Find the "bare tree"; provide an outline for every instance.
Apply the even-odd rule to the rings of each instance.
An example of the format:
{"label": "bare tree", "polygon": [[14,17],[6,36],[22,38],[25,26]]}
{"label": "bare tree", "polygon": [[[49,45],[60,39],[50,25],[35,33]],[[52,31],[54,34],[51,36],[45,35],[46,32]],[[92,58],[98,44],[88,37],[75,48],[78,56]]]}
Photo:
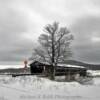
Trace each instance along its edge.
{"label": "bare tree", "polygon": [[36,60],[36,58],[40,61],[47,62],[52,65],[51,72],[51,79],[54,79],[55,71],[55,65],[56,67],[58,63],[61,62],[65,62],[67,59],[68,58],[72,56],[72,53],[70,49],[70,44],[73,39],[73,37],[70,33],[68,29],[65,27],[59,27],[59,23],[55,22],[52,24],[53,25],[49,24],[44,28],[44,32],[46,33],[40,35],[40,36],[38,40],[40,44],[36,49],[35,47],[33,54],[33,58],[35,58]]}

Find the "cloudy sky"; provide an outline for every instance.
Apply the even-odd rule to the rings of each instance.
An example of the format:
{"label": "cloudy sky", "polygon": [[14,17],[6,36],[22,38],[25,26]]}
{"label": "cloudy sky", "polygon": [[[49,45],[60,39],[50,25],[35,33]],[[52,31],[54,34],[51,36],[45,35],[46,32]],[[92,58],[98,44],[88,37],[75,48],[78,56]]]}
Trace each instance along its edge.
{"label": "cloudy sky", "polygon": [[70,30],[74,37],[75,38],[72,44],[73,55],[73,59],[74,59],[90,63],[100,63],[100,13],[100,0],[0,0],[0,64],[16,63],[21,62],[25,59],[29,58],[31,56],[34,46],[36,46],[36,42],[38,37],[42,32],[43,28],[46,24],[51,23],[52,25],[52,22],[57,21],[63,26],[67,26]]}

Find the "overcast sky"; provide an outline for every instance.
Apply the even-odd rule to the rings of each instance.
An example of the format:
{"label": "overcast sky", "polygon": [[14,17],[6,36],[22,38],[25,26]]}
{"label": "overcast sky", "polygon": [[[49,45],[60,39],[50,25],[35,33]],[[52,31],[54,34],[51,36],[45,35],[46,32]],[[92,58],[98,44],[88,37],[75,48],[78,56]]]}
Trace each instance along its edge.
{"label": "overcast sky", "polygon": [[44,26],[49,23],[52,24],[52,22],[57,21],[63,26],[67,26],[70,30],[74,37],[75,38],[72,44],[73,55],[73,59],[74,59],[90,63],[100,63],[100,0],[0,0],[0,64],[6,64],[10,62],[10,63],[21,62],[25,59],[29,58],[36,43],[38,37],[42,32]]}

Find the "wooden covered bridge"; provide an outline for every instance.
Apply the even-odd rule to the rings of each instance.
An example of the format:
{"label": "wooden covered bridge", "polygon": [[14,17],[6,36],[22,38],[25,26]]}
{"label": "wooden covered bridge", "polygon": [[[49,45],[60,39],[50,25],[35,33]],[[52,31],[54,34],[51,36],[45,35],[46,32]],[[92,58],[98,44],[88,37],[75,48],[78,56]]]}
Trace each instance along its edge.
{"label": "wooden covered bridge", "polygon": [[[85,67],[81,66],[70,65],[64,64],[57,64],[59,65],[55,66],[55,74],[56,76],[60,76],[65,75],[67,79],[68,78],[73,79],[77,76],[80,77],[80,76],[85,77],[87,74],[87,69]],[[51,70],[49,69],[51,69],[51,65],[43,63],[36,61],[35,61],[31,63],[30,66],[30,70],[32,74],[37,73],[38,73],[45,74],[43,75],[49,76],[49,74]]]}

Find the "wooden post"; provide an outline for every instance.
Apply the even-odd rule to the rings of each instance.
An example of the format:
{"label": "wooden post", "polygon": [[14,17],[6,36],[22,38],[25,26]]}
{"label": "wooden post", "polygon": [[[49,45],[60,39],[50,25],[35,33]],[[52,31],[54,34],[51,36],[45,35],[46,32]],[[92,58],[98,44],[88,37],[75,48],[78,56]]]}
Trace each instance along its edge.
{"label": "wooden post", "polygon": [[68,80],[69,82],[71,78],[70,74],[70,71],[68,71]]}
{"label": "wooden post", "polygon": [[70,81],[71,77],[70,74],[70,70],[66,70],[66,73],[65,80]]}

